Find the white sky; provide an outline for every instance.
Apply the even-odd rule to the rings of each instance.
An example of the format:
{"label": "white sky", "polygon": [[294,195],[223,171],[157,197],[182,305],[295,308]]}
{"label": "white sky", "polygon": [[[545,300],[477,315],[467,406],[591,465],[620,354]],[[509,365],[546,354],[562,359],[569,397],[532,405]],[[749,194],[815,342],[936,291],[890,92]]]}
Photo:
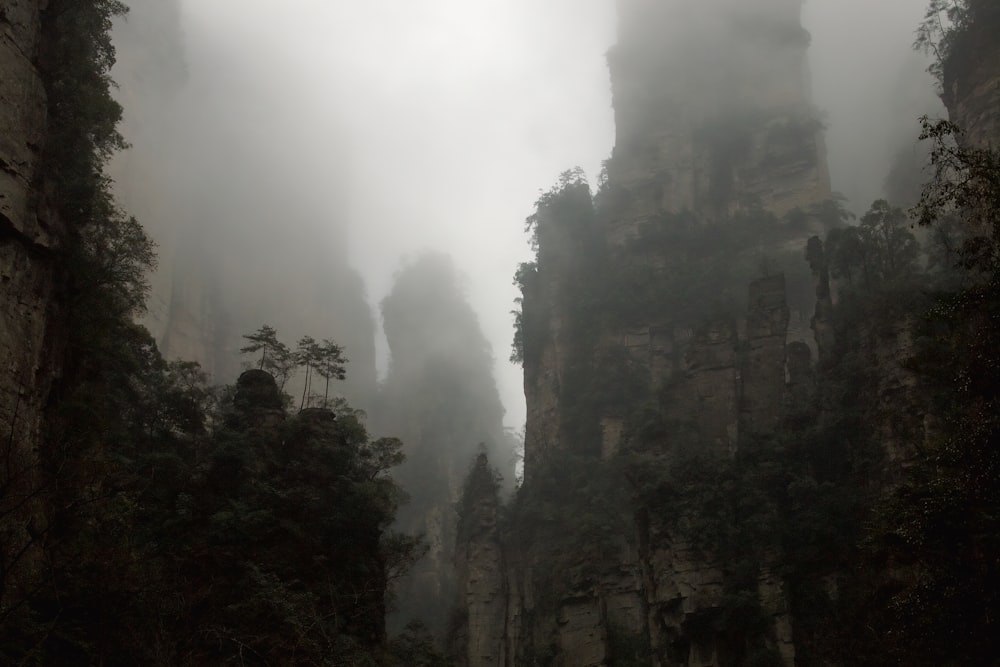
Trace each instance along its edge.
{"label": "white sky", "polygon": [[[507,425],[519,428],[525,418],[520,368],[508,363],[514,290],[511,281],[516,264],[530,257],[522,226],[540,189],[547,189],[563,170],[579,164],[593,179],[613,146],[614,132],[605,51],[614,42],[615,22],[613,0],[351,0],[185,0],[185,28],[192,42],[242,64],[243,84],[261,98],[260,107],[276,117],[259,128],[271,143],[287,140],[296,149],[288,157],[288,173],[324,187],[323,168],[334,154],[348,177],[329,172],[331,198],[347,189],[352,264],[363,273],[373,307],[388,291],[401,258],[429,249],[448,251],[467,278],[467,294],[494,349],[500,393],[508,410]],[[889,100],[906,68],[913,31],[923,12],[924,0],[808,0],[805,22],[815,38],[812,56],[816,103],[828,111],[828,142],[835,187],[866,206],[885,173],[884,155],[900,135]]]}

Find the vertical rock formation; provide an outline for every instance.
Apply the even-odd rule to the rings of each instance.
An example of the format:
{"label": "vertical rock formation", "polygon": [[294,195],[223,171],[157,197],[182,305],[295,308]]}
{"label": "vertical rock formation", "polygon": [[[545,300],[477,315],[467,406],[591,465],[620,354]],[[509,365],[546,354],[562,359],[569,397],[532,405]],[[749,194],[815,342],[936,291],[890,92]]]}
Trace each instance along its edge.
{"label": "vertical rock formation", "polygon": [[965,131],[965,140],[976,146],[997,149],[1000,145],[1000,44],[996,37],[997,27],[1000,23],[1000,11],[991,0],[970,0],[966,4],[969,15],[968,24],[962,32],[956,36],[942,72],[943,99],[952,121]]}
{"label": "vertical rock formation", "polygon": [[58,326],[58,306],[54,301],[58,255],[65,230],[51,206],[42,171],[42,152],[46,142],[47,100],[44,82],[37,66],[41,37],[41,3],[31,0],[6,1],[0,13],[0,186],[0,417],[5,451],[12,448],[16,468],[26,467],[40,430],[42,410],[46,402],[51,381],[59,369],[53,366],[53,326]]}
{"label": "vertical rock formation", "polygon": [[563,418],[559,402],[563,385],[569,381],[567,364],[571,362],[569,347],[572,325],[565,295],[582,273],[594,269],[585,265],[588,254],[581,246],[594,230],[593,210],[589,188],[584,183],[569,184],[558,200],[541,199],[535,226],[538,250],[536,263],[524,265],[518,275],[523,291],[522,314],[522,349],[527,415],[525,437],[525,469],[529,471],[552,449],[561,447]]}
{"label": "vertical rock formation", "polygon": [[498,522],[499,508],[498,488],[486,454],[481,452],[477,457],[469,474],[460,504],[461,517],[455,549],[458,598],[465,616],[464,631],[451,638],[457,664],[463,667],[493,667],[506,664],[508,645],[504,632],[506,623],[507,601],[504,554]]}
{"label": "vertical rock formation", "polygon": [[[420,258],[400,271],[392,291],[382,303],[384,328],[391,355],[389,370],[371,417],[371,430],[402,438],[406,460],[394,475],[411,499],[399,510],[397,525],[403,532],[425,535],[430,552],[397,587],[399,609],[394,620],[400,627],[414,617],[422,619],[434,633],[443,636],[457,597],[453,563],[456,546],[455,509],[462,492],[462,481],[481,447],[501,472],[508,489],[513,483],[513,447],[503,425],[504,410],[494,381],[492,353],[475,314],[461,292],[459,277],[449,257],[431,254]],[[468,547],[485,558],[486,548]]]}
{"label": "vertical rock formation", "polygon": [[755,281],[750,285],[750,307],[747,319],[747,348],[743,366],[743,381],[741,407],[742,419],[742,432],[748,435],[767,435],[775,432],[779,426],[784,410],[786,339],[789,322],[789,311],[785,296],[785,276],[780,274]]}
{"label": "vertical rock formation", "polygon": [[55,384],[62,374],[67,330],[65,255],[69,231],[57,212],[55,187],[44,160],[50,139],[47,81],[40,62],[49,37],[42,22],[45,2],[34,0],[11,0],[0,6],[0,430],[0,580],[0,607],[6,612],[19,607],[32,590],[40,559],[38,529],[43,510],[43,472],[39,464],[44,435],[44,419]]}
{"label": "vertical rock formation", "polygon": [[749,4],[733,0],[651,2],[647,0],[619,0],[619,41],[609,54],[617,132],[616,146],[608,166],[609,178],[625,203],[611,222],[613,240],[634,234],[637,225],[661,212],[686,210],[711,215],[758,205],[781,216],[796,208],[804,209],[831,196],[820,123],[811,103],[807,67],[808,34],[801,25],[801,0],[771,0]]}
{"label": "vertical rock formation", "polygon": [[[523,293],[519,340],[524,363],[526,404],[525,483],[501,541],[505,581],[506,614],[479,615],[465,626],[470,646],[505,637],[504,652],[491,651],[486,665],[547,664],[580,667],[613,664],[728,666],[761,659],[761,664],[795,664],[793,623],[774,543],[724,547],[715,531],[735,528],[682,527],[696,499],[672,497],[687,480],[667,481],[690,456],[730,467],[743,448],[772,440],[792,410],[791,393],[812,388],[812,346],[800,342],[789,349],[790,308],[785,276],[770,265],[771,257],[788,257],[802,265],[811,207],[830,198],[820,123],[810,101],[805,59],[809,36],[800,24],[801,0],[681,2],[619,0],[619,42],[609,55],[618,133],[605,184],[593,202],[586,184],[571,174],[539,201],[534,227],[538,261],[518,273]],[[462,550],[461,572],[494,572],[497,563],[492,550]],[[735,598],[755,620],[751,631],[733,621]]]}

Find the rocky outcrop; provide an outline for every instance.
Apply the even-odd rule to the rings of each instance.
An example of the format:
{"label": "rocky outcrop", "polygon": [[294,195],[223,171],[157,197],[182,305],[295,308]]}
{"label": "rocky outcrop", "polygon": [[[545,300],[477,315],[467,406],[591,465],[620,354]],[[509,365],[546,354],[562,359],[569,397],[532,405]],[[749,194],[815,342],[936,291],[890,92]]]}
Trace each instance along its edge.
{"label": "rocky outcrop", "polygon": [[14,609],[23,601],[19,597],[31,587],[22,585],[38,561],[38,530],[40,510],[38,453],[43,434],[43,418],[54,382],[62,371],[60,359],[66,327],[58,296],[63,293],[60,256],[66,232],[52,205],[50,185],[45,175],[42,152],[47,140],[47,98],[44,80],[36,64],[43,39],[41,16],[45,3],[35,0],[7,0],[0,9],[0,430],[0,453],[4,462],[0,477],[0,608]]}
{"label": "rocky outcrop", "polygon": [[507,635],[507,572],[498,521],[499,503],[496,485],[485,452],[477,457],[467,482],[461,503],[462,513],[455,553],[459,608],[464,616],[463,621],[451,638],[452,649],[457,664],[461,667],[503,667],[510,664],[509,647]]}
{"label": "rocky outcrop", "polygon": [[693,416],[695,422],[695,430],[701,446],[707,451],[731,454],[736,450],[738,435],[738,393],[737,334],[735,324],[731,319],[711,321],[699,329],[691,340],[685,359],[686,363],[687,384],[667,400],[667,411]]}
{"label": "rocky outcrop", "polygon": [[917,354],[916,332],[920,330],[919,318],[911,316],[887,318],[881,313],[871,313],[855,333],[857,337],[855,343],[868,369],[866,376],[870,394],[863,421],[870,427],[872,440],[878,443],[881,459],[879,482],[887,489],[906,479],[907,472],[921,457],[922,452],[932,451],[935,446],[934,415],[930,410],[926,380],[905,363]]}
{"label": "rocky outcrop", "polygon": [[[670,517],[654,516],[643,508],[606,507],[599,541],[581,548],[573,536],[582,509],[561,508],[567,514],[543,519],[546,530],[530,523],[519,526],[516,513],[512,530],[503,535],[495,525],[496,503],[488,498],[478,503],[475,538],[461,541],[457,560],[467,619],[460,633],[468,648],[468,664],[512,667],[546,657],[555,665],[596,667],[612,663],[681,666],[731,665],[740,651],[721,623],[727,603],[727,564],[670,527]],[[811,350],[803,343],[786,353],[788,316],[783,275],[775,275],[753,282],[744,337],[730,318],[710,321],[693,332],[674,332],[669,338],[684,352],[671,356],[669,380],[658,389],[666,419],[680,425],[674,436],[644,454],[649,467],[667,469],[678,450],[697,451],[724,458],[733,457],[746,435],[770,436],[789,412],[788,397],[812,382]],[[791,616],[778,564],[766,560],[757,573],[755,589],[761,612],[770,622],[769,646],[785,665],[795,664]],[[624,449],[638,447],[623,416],[604,416],[600,421],[603,461],[616,461]],[[654,337],[643,329],[602,344],[623,346],[634,359],[653,359]],[[546,496],[562,497],[566,490],[547,489],[529,474],[526,484],[533,485],[524,503],[543,502]],[[569,441],[533,460],[540,468],[575,444]],[[576,501],[550,500],[556,504]]]}
{"label": "rocky outcrop", "polygon": [[40,429],[41,413],[55,369],[46,346],[49,341],[55,285],[55,256],[64,230],[47,204],[41,180],[41,152],[46,140],[46,94],[43,80],[35,65],[40,36],[40,2],[27,0],[6,3],[0,14],[0,138],[0,374],[0,422],[5,426],[3,439],[8,446],[16,443],[23,452],[30,452]]}
{"label": "rocky outcrop", "polygon": [[833,318],[833,301],[832,297],[829,270],[824,260],[816,267],[814,273],[816,281],[816,302],[814,314],[810,321],[810,323],[818,353],[818,362],[821,366],[833,363],[836,343],[836,336]]}
{"label": "rocky outcrop", "polygon": [[773,434],[779,425],[784,413],[784,396],[786,381],[786,338],[790,316],[786,298],[785,279],[783,273],[754,281],[749,288],[749,311],[747,319],[747,350],[742,366],[741,431],[747,435],[756,436]]}
{"label": "rocky outcrop", "polygon": [[[733,307],[691,302],[721,298],[697,282],[702,271],[718,270],[717,239],[704,230],[717,223],[736,224],[734,213],[763,209],[776,219],[829,198],[821,128],[811,107],[805,69],[808,34],[800,27],[800,0],[774,0],[748,7],[734,0],[692,3],[619,0],[620,41],[609,55],[618,133],[606,183],[594,208],[577,200],[587,195],[585,184],[564,183],[558,199],[541,198],[536,218],[537,265],[523,275],[522,333],[527,409],[524,485],[506,533],[460,555],[459,568],[483,575],[484,587],[467,603],[469,642],[505,640],[505,662],[490,650],[490,665],[548,664],[570,667],[630,664],[664,667],[729,667],[746,658],[748,644],[726,627],[732,609],[734,564],[706,545],[712,537],[678,527],[674,510],[639,502],[644,475],[662,481],[684,457],[699,457],[731,466],[744,445],[769,439],[793,413],[809,414],[815,376],[804,318],[798,317],[795,345],[789,346],[790,312],[784,274],[772,271],[755,255],[765,275],[749,284],[749,304],[741,317]],[[761,617],[754,649],[787,666],[795,663],[793,622],[777,556],[757,553],[740,582],[740,595]],[[800,255],[804,233],[758,251]],[[728,294],[746,292],[747,282],[717,286]],[[505,616],[492,607],[497,592],[505,591]],[[743,247],[729,261],[749,263],[752,250]],[[505,558],[503,581],[497,580],[498,552]]]}
{"label": "rocky outcrop", "polygon": [[590,190],[586,183],[577,182],[564,189],[562,203],[555,206],[541,205],[534,225],[538,246],[537,263],[531,268],[526,267],[520,276],[525,296],[522,305],[522,325],[524,364],[524,389],[528,414],[525,427],[525,472],[530,475],[532,467],[541,463],[550,451],[561,448],[566,442],[562,434],[565,417],[561,400],[564,390],[571,390],[569,372],[574,360],[572,352],[574,328],[567,302],[580,281],[581,273],[591,270],[585,266],[583,245],[593,230],[593,209]]}
{"label": "rocky outcrop", "polygon": [[527,345],[524,361],[524,392],[526,401],[525,466],[529,471],[540,463],[549,448],[556,446],[559,442],[561,376],[566,355],[561,342],[561,320],[553,315],[557,306],[553,298],[558,292],[550,282],[549,271],[534,273],[526,285],[526,294],[531,294],[522,303],[522,314],[525,331],[540,332],[540,345]]}
{"label": "rocky outcrop", "polygon": [[613,241],[634,236],[640,223],[665,212],[692,211],[711,216],[758,205],[781,216],[796,208],[803,209],[831,197],[821,123],[811,105],[806,57],[810,36],[801,26],[801,0],[780,0],[750,5],[729,0],[713,0],[690,5],[677,1],[652,3],[641,0],[618,0],[620,42],[609,53],[617,131],[616,145],[607,169],[619,206],[611,224]]}
{"label": "rocky outcrop", "polygon": [[1000,21],[1000,14],[992,0],[972,0],[968,3],[970,15],[976,18],[957,38],[944,65],[942,98],[949,112],[950,119],[964,131],[963,140],[974,146],[1000,148],[1000,45],[996,38],[997,26]]}
{"label": "rocky outcrop", "polygon": [[[481,448],[501,471],[502,485],[513,486],[513,447],[503,426],[504,409],[493,378],[493,359],[476,315],[461,292],[459,274],[448,256],[427,253],[402,269],[391,292],[382,303],[383,322],[391,358],[389,371],[375,408],[369,413],[371,429],[398,437],[404,442],[406,459],[393,475],[411,500],[398,511],[396,528],[406,533],[426,535],[428,553],[413,570],[394,584],[399,601],[389,627],[401,627],[414,618],[420,618],[435,635],[444,637],[456,599],[457,581],[453,566],[456,546],[455,509],[462,491],[462,481]],[[468,547],[480,558],[490,558],[479,542]]]}

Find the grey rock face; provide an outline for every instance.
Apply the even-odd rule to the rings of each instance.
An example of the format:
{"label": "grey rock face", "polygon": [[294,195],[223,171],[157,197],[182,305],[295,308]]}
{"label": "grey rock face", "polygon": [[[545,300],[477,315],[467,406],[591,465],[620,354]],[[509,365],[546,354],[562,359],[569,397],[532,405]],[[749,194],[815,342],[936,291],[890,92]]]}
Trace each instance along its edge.
{"label": "grey rock face", "polygon": [[0,419],[11,426],[9,442],[19,445],[22,456],[27,456],[37,439],[42,409],[53,373],[46,348],[55,307],[52,300],[55,287],[54,262],[62,227],[46,207],[44,193],[38,188],[41,154],[46,129],[46,96],[43,82],[34,64],[40,34],[39,2],[17,0],[7,3],[0,15],[0,121]]}
{"label": "grey rock face", "polygon": [[790,315],[787,303],[784,275],[779,274],[754,281],[750,286],[750,305],[747,320],[747,352],[743,367],[743,389],[741,401],[742,430],[747,434],[765,435],[774,431],[780,422],[784,406],[786,338]]}
{"label": "grey rock face", "polygon": [[[698,264],[697,247],[642,247],[640,232],[687,210],[691,224],[705,224],[757,206],[777,216],[830,198],[821,129],[812,110],[806,72],[807,35],[800,25],[801,0],[769,0],[756,3],[716,0],[695,3],[619,0],[619,43],[609,54],[618,135],[600,202],[600,240],[608,258],[604,271],[672,270]],[[808,396],[813,372],[809,341],[788,346],[791,315],[784,274],[770,274],[751,283],[745,319],[723,310],[694,318],[650,305],[649,312],[591,318],[587,325],[598,330],[581,331],[565,302],[581,295],[566,286],[578,238],[559,238],[555,224],[539,233],[538,275],[524,293],[523,315],[534,317],[540,337],[525,347],[525,392],[528,404],[525,450],[526,487],[553,452],[587,451],[610,467],[625,453],[636,454],[651,471],[667,471],[681,453],[733,458],[746,441],[774,433],[793,409],[788,395]],[[538,661],[568,667],[634,663],[676,667],[733,665],[732,647],[716,626],[726,604],[727,564],[668,527],[671,521],[633,504],[599,525],[603,541],[566,554],[577,518],[543,516],[532,535],[503,535],[504,585],[497,583],[497,560],[489,550],[465,552],[467,570],[482,572],[491,592],[506,590],[506,616],[477,614],[467,631],[489,642],[506,638],[505,667]],[[639,378],[627,402],[620,397],[626,387],[602,385],[610,405],[585,410],[600,443],[597,451],[581,450],[566,428],[568,416],[582,413],[572,383],[573,370],[597,368],[610,357],[624,378]],[[787,665],[795,664],[793,624],[777,565],[764,558],[756,574],[756,601],[769,622],[767,646]],[[648,442],[637,436],[631,413],[651,409],[670,428]],[[788,244],[761,252],[788,252]],[[800,316],[798,338],[808,334]],[[782,35],[780,47],[768,36]]]}
{"label": "grey rock face", "polygon": [[[45,2],[34,0],[6,0],[0,10],[0,422],[3,426],[4,492],[0,507],[7,519],[0,540],[4,556],[15,554],[31,542],[28,533],[37,505],[18,500],[36,486],[37,454],[43,415],[53,381],[58,375],[59,342],[64,334],[57,295],[58,250],[64,229],[48,205],[46,191],[41,172],[41,152],[46,140],[46,94],[42,78],[34,65],[41,38],[40,12]],[[21,571],[5,572],[6,583],[13,584],[4,600],[8,604],[14,603]],[[20,564],[27,571],[35,557],[30,550]],[[13,509],[5,504],[14,500]]]}
{"label": "grey rock face", "polygon": [[[962,43],[945,71],[944,89],[942,97],[949,112],[950,119],[964,130],[963,140],[974,146],[1000,148],[1000,45],[993,30],[988,26],[974,26],[962,39]],[[989,5],[991,0],[974,0],[973,5]]]}

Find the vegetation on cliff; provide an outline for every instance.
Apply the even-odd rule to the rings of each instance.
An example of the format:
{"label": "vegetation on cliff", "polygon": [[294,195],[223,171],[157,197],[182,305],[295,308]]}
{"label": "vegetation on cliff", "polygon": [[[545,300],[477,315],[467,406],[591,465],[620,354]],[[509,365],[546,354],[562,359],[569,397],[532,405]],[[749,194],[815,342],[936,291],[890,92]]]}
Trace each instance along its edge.
{"label": "vegetation on cliff", "polygon": [[[700,246],[697,227],[685,236],[684,217],[647,224],[670,240],[660,243],[644,234],[623,250],[595,251],[602,272],[573,269],[575,257],[561,259],[577,278],[561,283],[558,300],[544,304],[560,313],[564,354],[574,355],[560,397],[564,451],[551,452],[530,474],[513,507],[510,528],[515,544],[534,544],[534,553],[562,573],[537,590],[542,607],[595,590],[616,566],[616,541],[633,539],[619,527],[623,517],[638,516],[639,533],[690,543],[723,573],[723,593],[717,603],[691,619],[691,635],[726,637],[731,664],[778,664],[768,619],[758,600],[761,577],[773,572],[782,580],[795,624],[797,660],[809,665],[832,659],[851,664],[985,664],[995,652],[992,610],[1000,589],[989,563],[1000,547],[995,541],[999,483],[996,438],[996,312],[998,164],[995,152],[955,144],[952,124],[925,122],[923,138],[932,141],[931,159],[935,174],[913,214],[929,230],[921,247],[907,213],[880,199],[855,225],[837,214],[823,241],[814,237],[798,260],[811,268],[822,299],[828,299],[831,276],[837,290],[836,304],[826,313],[837,344],[820,358],[814,393],[789,396],[781,426],[770,435],[742,435],[735,456],[704,451],[662,406],[670,404],[670,383],[651,394],[648,366],[623,353],[615,363],[599,333],[618,326],[635,327],[661,312],[692,323],[735,309],[709,300],[746,280],[738,261],[748,220],[713,226]],[[540,326],[526,336],[545,256],[542,245],[539,263],[518,271],[525,297],[516,354],[528,366],[539,363],[538,347],[550,333]],[[612,460],[598,460],[602,431],[597,417],[610,414],[624,418],[623,448]],[[575,196],[563,186],[539,203],[549,216],[558,197]],[[594,227],[559,223],[579,236]],[[637,273],[638,279],[622,283],[620,274]],[[671,265],[671,252],[683,259]]]}
{"label": "vegetation on cliff", "polygon": [[[933,56],[929,70],[943,87],[946,80],[953,80],[965,70],[975,66],[978,49],[995,35],[1000,22],[1000,10],[992,0],[930,0],[923,22],[918,27],[915,46]],[[949,91],[943,90],[946,97]]]}
{"label": "vegetation on cliff", "polygon": [[[414,664],[408,658],[423,649],[418,629],[390,645],[384,631],[387,585],[421,554],[418,540],[388,530],[403,496],[387,472],[403,459],[398,439],[370,439],[359,414],[330,396],[329,380],[344,378],[343,351],[334,342],[303,341],[298,354],[284,360],[273,328],[250,334],[248,349],[265,350],[260,365],[285,380],[293,361],[326,380],[316,399],[322,406],[288,414],[290,400],[270,373],[260,369],[246,372],[232,390],[212,388],[196,363],[163,360],[149,334],[133,320],[144,309],[147,273],[155,260],[152,244],[137,221],[117,208],[104,169],[110,156],[125,145],[116,128],[122,112],[110,95],[114,51],[109,35],[112,19],[126,9],[119,1],[52,1],[42,13],[42,42],[39,65],[47,89],[49,132],[45,147],[44,196],[68,229],[60,244],[58,300],[50,305],[52,345],[62,375],[51,394],[40,448],[29,453],[12,437],[5,438],[0,503],[0,663],[26,665]],[[315,400],[307,383],[305,403]]]}
{"label": "vegetation on cliff", "polygon": [[[644,216],[624,240],[608,241],[608,228],[630,194],[605,183],[595,199],[578,172],[569,172],[541,199],[529,223],[537,261],[520,266],[514,280],[522,289],[512,359],[525,365],[526,385],[548,381],[559,405],[545,417],[558,420],[558,434],[538,455],[509,512],[503,532],[513,553],[549,565],[559,576],[533,582],[531,615],[519,648],[543,665],[566,655],[557,627],[543,625],[583,600],[599,600],[605,656],[616,664],[647,664],[652,649],[668,664],[685,664],[700,641],[724,664],[784,664],[774,618],[787,612],[794,627],[795,664],[992,664],[998,651],[993,613],[1000,595],[996,569],[1000,475],[997,441],[997,284],[1000,164],[996,152],[964,143],[953,123],[924,121],[922,138],[930,143],[931,179],[912,212],[879,199],[855,224],[837,200],[780,219],[752,208],[707,219],[691,213]],[[742,291],[750,278],[781,270],[814,289],[819,302],[813,324],[821,357],[810,366],[808,349],[786,347],[789,378],[777,428],[759,433],[741,431],[735,451],[712,451],[699,442],[699,426],[688,422],[703,406],[697,401],[678,411],[670,408],[703,367],[690,348],[702,325],[721,349],[731,344],[734,359],[706,356],[708,368],[743,367],[751,351],[733,323],[742,310]],[[621,644],[622,631],[609,619],[623,567],[647,568],[657,543],[671,555],[690,544],[705,569],[721,572],[720,594],[681,614],[686,596],[670,602],[671,641],[616,657],[608,647]],[[935,40],[939,67],[969,67],[967,41],[995,19],[989,3],[953,3],[954,17],[922,27],[921,40]],[[763,590],[778,580],[788,609],[767,607]],[[676,371],[664,380],[650,382],[661,350]],[[809,307],[813,294],[787,294],[792,306]],[[805,246],[794,241],[818,226],[826,231]],[[727,387],[701,384],[700,401]],[[948,8],[933,2],[929,20]]]}

